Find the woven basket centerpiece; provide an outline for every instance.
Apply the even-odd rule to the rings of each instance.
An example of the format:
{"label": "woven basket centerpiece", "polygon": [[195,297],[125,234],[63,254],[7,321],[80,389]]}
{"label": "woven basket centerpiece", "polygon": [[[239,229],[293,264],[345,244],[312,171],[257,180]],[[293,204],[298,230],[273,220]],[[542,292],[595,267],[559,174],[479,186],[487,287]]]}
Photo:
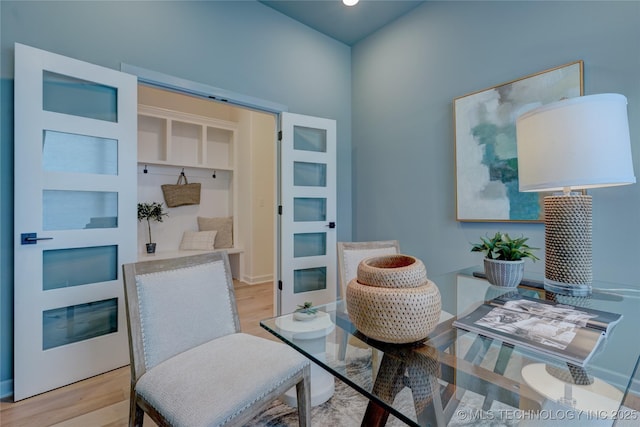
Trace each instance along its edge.
{"label": "woven basket centerpiece", "polygon": [[358,266],[357,278],[348,283],[346,294],[347,311],[352,322],[358,330],[368,337],[383,342],[400,344],[416,342],[424,339],[437,326],[441,310],[441,298],[437,286],[427,278],[426,269],[422,261],[412,256],[397,254],[368,258],[360,262]]}

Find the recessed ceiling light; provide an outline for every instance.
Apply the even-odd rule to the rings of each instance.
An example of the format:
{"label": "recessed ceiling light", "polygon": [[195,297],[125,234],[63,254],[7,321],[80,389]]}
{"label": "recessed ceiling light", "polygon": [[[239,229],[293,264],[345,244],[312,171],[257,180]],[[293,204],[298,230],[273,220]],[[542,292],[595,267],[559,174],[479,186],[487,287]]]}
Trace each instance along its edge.
{"label": "recessed ceiling light", "polygon": [[347,6],[352,6],[356,5],[359,1],[360,0],[342,0],[343,4]]}

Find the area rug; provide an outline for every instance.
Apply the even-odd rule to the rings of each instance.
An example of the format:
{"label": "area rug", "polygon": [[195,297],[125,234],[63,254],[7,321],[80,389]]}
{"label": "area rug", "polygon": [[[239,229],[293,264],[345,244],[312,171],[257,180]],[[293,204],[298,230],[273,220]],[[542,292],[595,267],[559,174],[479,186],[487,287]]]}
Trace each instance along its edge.
{"label": "area rug", "polygon": [[[334,395],[326,402],[311,409],[312,427],[355,427],[360,426],[368,403],[367,399],[356,391],[336,378]],[[462,397],[461,402],[448,424],[449,427],[470,426],[489,426],[496,427],[509,426],[517,424],[513,419],[508,419],[507,407],[493,407],[483,416],[476,410],[481,404],[483,397],[467,391]],[[293,427],[298,425],[297,409],[276,400],[267,410],[247,424],[247,427]],[[366,350],[350,347],[348,353],[349,365],[353,375],[358,375],[363,383],[371,386],[371,359]],[[402,412],[408,414],[411,419],[415,419],[415,410],[410,389],[406,388],[396,396],[396,404],[402,408]],[[387,426],[394,427],[407,425],[390,414]]]}

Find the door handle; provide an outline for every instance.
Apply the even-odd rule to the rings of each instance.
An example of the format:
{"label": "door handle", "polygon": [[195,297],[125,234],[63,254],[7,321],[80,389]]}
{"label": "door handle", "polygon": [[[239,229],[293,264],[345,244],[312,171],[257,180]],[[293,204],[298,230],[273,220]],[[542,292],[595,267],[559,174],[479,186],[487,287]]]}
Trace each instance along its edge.
{"label": "door handle", "polygon": [[336,223],[334,222],[328,222],[330,223],[326,226],[332,229],[336,228]]}
{"label": "door handle", "polygon": [[50,237],[37,237],[37,233],[21,233],[21,244],[24,245],[37,244],[37,241],[42,240],[51,240],[54,238]]}

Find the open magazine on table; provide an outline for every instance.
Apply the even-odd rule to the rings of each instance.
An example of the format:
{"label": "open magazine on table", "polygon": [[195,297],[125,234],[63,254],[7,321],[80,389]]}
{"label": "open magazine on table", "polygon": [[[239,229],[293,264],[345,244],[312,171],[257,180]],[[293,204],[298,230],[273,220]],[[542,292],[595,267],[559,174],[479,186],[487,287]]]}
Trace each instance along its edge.
{"label": "open magazine on table", "polygon": [[523,347],[549,355],[561,358],[575,365],[584,367],[591,357],[601,341],[616,323],[620,321],[623,315],[583,307],[579,307],[526,297],[515,292],[511,292],[486,302],[467,314],[463,315],[453,322],[453,326],[514,345]]}

